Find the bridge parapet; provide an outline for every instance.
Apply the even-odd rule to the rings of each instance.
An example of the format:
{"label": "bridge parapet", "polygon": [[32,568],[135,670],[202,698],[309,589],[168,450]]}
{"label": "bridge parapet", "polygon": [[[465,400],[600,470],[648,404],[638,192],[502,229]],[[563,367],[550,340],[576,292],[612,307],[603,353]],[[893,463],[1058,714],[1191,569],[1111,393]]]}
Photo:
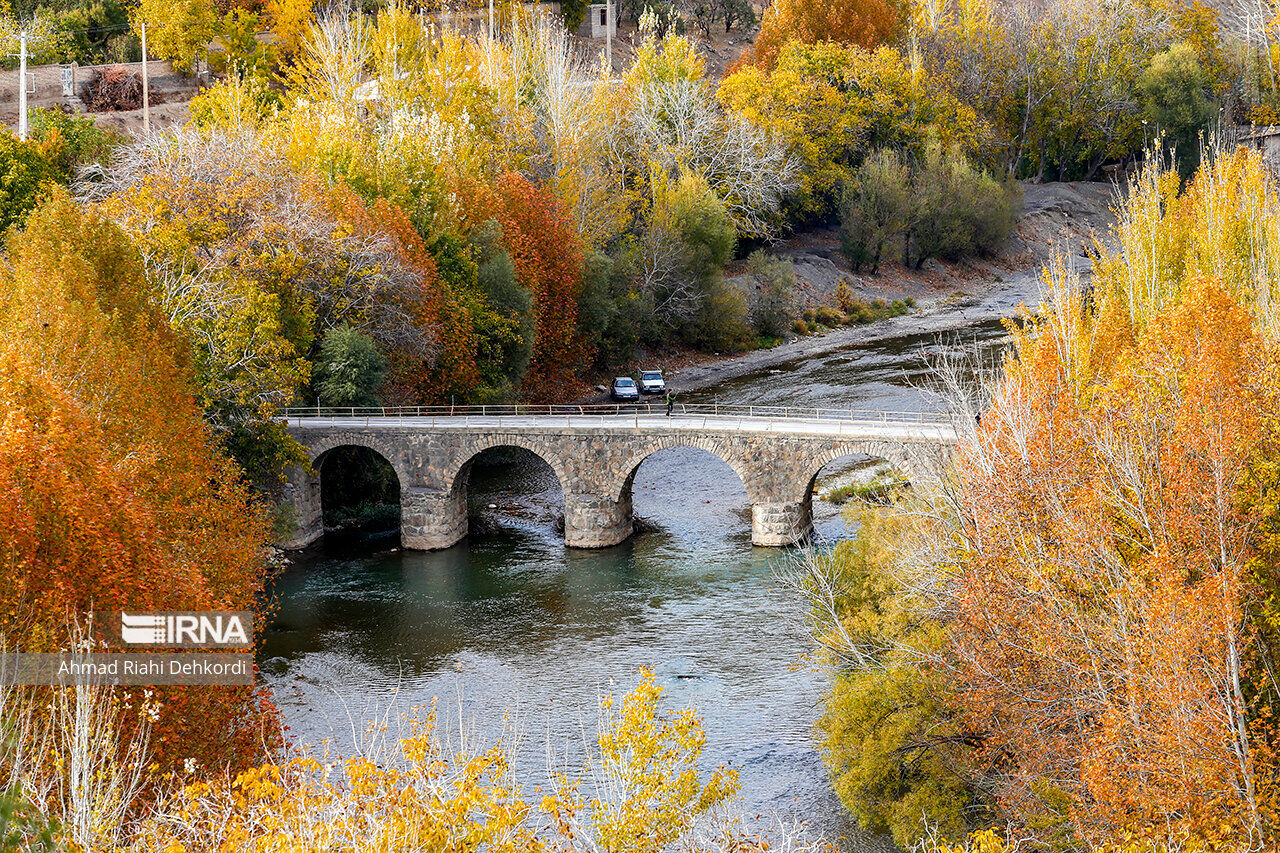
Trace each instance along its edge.
{"label": "bridge parapet", "polygon": [[325,454],[336,447],[353,445],[371,448],[389,461],[401,483],[402,543],[406,548],[435,549],[452,546],[467,534],[467,488],[471,464],[486,448],[516,447],[539,455],[555,472],[564,492],[566,544],[575,547],[606,547],[618,544],[633,533],[631,486],[640,463],[653,453],[672,447],[692,447],[710,451],[731,466],[742,480],[752,507],[753,543],[770,547],[800,541],[811,529],[812,485],[822,466],[844,455],[861,454],[887,459],[916,482],[934,476],[955,442],[955,432],[938,417],[909,413],[895,420],[887,413],[857,413],[841,410],[845,417],[817,417],[836,410],[803,410],[811,416],[782,416],[778,412],[802,410],[771,407],[677,406],[669,418],[663,406],[611,407],[475,407],[450,415],[424,408],[390,410],[289,410],[286,421],[292,434],[310,451],[312,470],[291,470],[287,496],[299,521],[298,535],[285,546],[300,548],[323,535],[318,470]]}

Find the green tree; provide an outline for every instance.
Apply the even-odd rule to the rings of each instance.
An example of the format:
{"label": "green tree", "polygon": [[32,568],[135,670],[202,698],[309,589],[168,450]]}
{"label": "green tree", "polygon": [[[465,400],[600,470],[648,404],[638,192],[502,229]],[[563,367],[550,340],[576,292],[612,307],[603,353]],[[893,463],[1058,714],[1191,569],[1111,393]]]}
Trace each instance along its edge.
{"label": "green tree", "polygon": [[486,384],[479,393],[482,401],[513,399],[529,368],[533,355],[537,332],[534,294],[520,283],[514,260],[504,244],[502,226],[495,220],[488,220],[475,228],[470,236],[470,249],[476,265],[476,287],[482,303],[473,310],[479,341],[479,351],[483,359],[481,372]]}
{"label": "green tree", "polygon": [[724,22],[726,34],[735,28],[745,30],[751,27],[756,21],[755,13],[750,0],[711,0],[717,10],[720,18]]}
{"label": "green tree", "polygon": [[691,276],[702,281],[708,281],[732,259],[736,244],[736,231],[724,204],[710,189],[705,179],[694,173],[686,172],[677,180],[670,202],[672,218],[678,235],[684,247],[685,265]]}
{"label": "green tree", "polygon": [[662,337],[654,320],[652,299],[641,293],[633,284],[633,270],[624,254],[611,255],[598,251],[591,251],[584,258],[584,288],[579,303],[579,324],[584,338],[595,354],[597,368],[604,369],[629,361],[640,341],[659,343]]}
{"label": "green tree", "polygon": [[1145,116],[1166,136],[1167,142],[1177,151],[1179,158],[1187,168],[1193,168],[1198,161],[1197,134],[1206,128],[1215,110],[1207,78],[1194,48],[1180,41],[1154,57],[1137,82]]}
{"label": "green tree", "polygon": [[32,804],[19,785],[15,785],[0,792],[0,853],[56,853],[60,848],[57,839],[60,833],[60,827],[56,821],[51,821],[37,808]]}
{"label": "green tree", "polygon": [[586,18],[589,4],[588,0],[562,0],[560,7],[566,29],[571,32],[576,31]]}
{"label": "green tree", "polygon": [[313,371],[313,378],[317,400],[321,406],[348,407],[372,406],[378,404],[377,393],[386,376],[386,360],[371,337],[347,324],[329,329],[322,340]]}
{"label": "green tree", "polygon": [[903,235],[912,222],[913,206],[910,171],[903,159],[893,150],[881,149],[870,156],[858,171],[855,180],[846,191],[841,209],[841,250],[856,272],[864,265],[870,265],[872,274],[877,273],[886,243]]}
{"label": "green tree", "polygon": [[915,536],[911,507],[858,506],[850,518],[859,524],[856,538],[842,542],[829,555],[814,557],[799,582],[812,598],[815,633],[837,669],[818,728],[833,785],[842,802],[868,830],[892,833],[895,842],[907,850],[932,827],[944,839],[955,840],[989,817],[986,806],[965,773],[969,753],[982,743],[979,735],[962,730],[948,703],[945,677],[919,664],[935,655],[945,641],[944,627],[929,615],[925,605],[900,583],[897,555]]}
{"label": "green tree", "polygon": [[[45,8],[56,28],[66,39],[51,52],[56,55],[55,62],[75,60],[81,64],[100,64],[131,59],[117,55],[116,47],[120,42],[120,30],[128,27],[128,10],[126,4],[118,0],[40,0],[35,6]],[[22,4],[15,4],[15,10],[23,15]],[[125,44],[130,40],[126,33],[123,37]]]}
{"label": "green tree", "polygon": [[[916,249],[915,265],[918,270],[929,258],[955,260],[972,253],[993,251],[1007,236],[1014,222],[1014,195],[988,174],[973,167],[956,147],[944,147],[935,143],[930,145],[914,180],[914,223],[908,237],[913,238]],[[909,261],[909,240],[904,246],[904,263]]]}
{"label": "green tree", "polygon": [[748,323],[749,311],[746,299],[740,291],[716,277],[706,294],[702,310],[697,320],[686,332],[686,340],[700,349],[716,352],[735,352],[751,348],[755,342],[755,336],[751,327]]}

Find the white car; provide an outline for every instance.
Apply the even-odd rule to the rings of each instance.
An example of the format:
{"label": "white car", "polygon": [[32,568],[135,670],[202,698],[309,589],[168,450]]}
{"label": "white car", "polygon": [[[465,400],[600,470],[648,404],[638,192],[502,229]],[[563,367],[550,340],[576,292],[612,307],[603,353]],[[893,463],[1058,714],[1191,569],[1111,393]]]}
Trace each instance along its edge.
{"label": "white car", "polygon": [[659,370],[642,370],[640,378],[640,391],[644,394],[660,394],[666,392],[666,387],[662,372]]}

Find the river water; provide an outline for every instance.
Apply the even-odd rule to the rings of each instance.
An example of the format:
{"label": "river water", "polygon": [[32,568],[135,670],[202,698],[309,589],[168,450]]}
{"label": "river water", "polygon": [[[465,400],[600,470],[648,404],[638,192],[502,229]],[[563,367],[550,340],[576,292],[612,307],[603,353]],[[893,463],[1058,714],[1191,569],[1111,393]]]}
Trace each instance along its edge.
{"label": "river water", "polygon": [[[367,720],[439,700],[446,729],[456,733],[458,719],[489,743],[504,731],[504,713],[521,735],[517,768],[530,785],[544,783],[548,764],[575,760],[595,725],[600,696],[633,688],[641,666],[653,668],[669,708],[695,707],[708,735],[703,764],[732,766],[740,772],[744,814],[801,819],[827,838],[845,837],[848,850],[888,849],[891,845],[852,826],[832,791],[813,735],[827,676],[806,658],[811,646],[803,628],[804,607],[773,576],[781,552],[750,545],[750,507],[738,477],[724,462],[701,450],[674,448],[651,456],[638,468],[633,508],[648,530],[615,548],[598,551],[567,550],[555,525],[564,500],[554,473],[533,456],[490,451],[474,467],[470,484],[473,536],[446,552],[401,552],[392,538],[342,550],[322,548],[300,555],[272,587],[278,605],[260,652],[261,668],[296,739],[349,749]],[[932,335],[885,340],[681,396],[689,402],[922,410],[937,404],[919,387],[926,377],[922,349],[941,346]],[[850,534],[837,506],[815,498],[815,527],[827,543]],[[817,494],[865,473],[867,461],[850,458],[830,464],[818,482]],[[966,330],[964,336],[994,346],[1004,337],[998,323],[985,323]]]}

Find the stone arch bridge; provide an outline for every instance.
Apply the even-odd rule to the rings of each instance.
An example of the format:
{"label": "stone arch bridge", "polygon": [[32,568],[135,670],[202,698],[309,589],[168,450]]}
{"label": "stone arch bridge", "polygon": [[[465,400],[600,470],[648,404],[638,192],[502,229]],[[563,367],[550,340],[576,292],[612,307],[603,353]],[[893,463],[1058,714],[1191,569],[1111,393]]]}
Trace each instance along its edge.
{"label": "stone arch bridge", "polygon": [[302,548],[323,536],[320,471],[325,453],[342,446],[361,446],[375,451],[388,461],[399,479],[401,502],[401,540],[405,548],[424,550],[448,548],[468,534],[468,477],[473,460],[485,450],[498,447],[520,448],[537,455],[553,469],[563,489],[566,545],[585,548],[609,547],[625,540],[633,533],[632,484],[638,467],[649,455],[671,447],[704,449],[724,460],[741,478],[752,507],[752,542],[760,546],[784,546],[800,540],[812,530],[812,487],[821,467],[838,458],[856,454],[885,459],[912,480],[935,479],[949,460],[957,436],[950,423],[929,415],[751,406],[677,406],[669,418],[662,406],[583,406],[434,407],[391,409],[291,409],[282,416],[292,434],[308,451],[312,470],[290,470],[283,500],[292,506],[298,530],[283,547]]}

